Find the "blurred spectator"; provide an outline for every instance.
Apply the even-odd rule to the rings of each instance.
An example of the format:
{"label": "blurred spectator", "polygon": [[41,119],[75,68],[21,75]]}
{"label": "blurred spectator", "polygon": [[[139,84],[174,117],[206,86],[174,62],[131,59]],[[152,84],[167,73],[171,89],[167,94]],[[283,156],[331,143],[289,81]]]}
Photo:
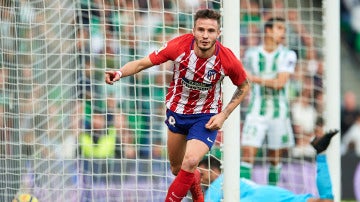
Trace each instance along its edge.
{"label": "blurred spectator", "polygon": [[318,116],[316,120],[316,122],[314,132],[312,135],[297,135],[296,138],[296,143],[295,147],[293,147],[291,152],[292,156],[293,157],[297,158],[301,158],[305,157],[306,158],[311,159],[316,155],[316,151],[310,143],[313,139],[315,137],[321,137],[324,133],[323,126],[324,128],[324,121],[322,117]]}
{"label": "blurred spectator", "polygon": [[323,116],[323,115],[325,108],[324,97],[324,93],[321,91],[316,91],[314,95],[315,99],[314,102],[314,106],[318,114],[318,116]]}
{"label": "blurred spectator", "polygon": [[311,33],[309,33],[308,29],[304,24],[301,19],[299,15],[299,10],[297,9],[288,9],[288,13],[287,13],[289,21],[288,40],[287,42],[290,49],[293,49],[297,54],[299,58],[313,59],[317,59],[310,56],[313,53],[315,44],[312,36]]}
{"label": "blurred spectator", "polygon": [[341,3],[341,26],[345,33],[345,38],[349,45],[353,48],[358,52],[360,52],[360,20],[359,22],[360,16],[360,2],[357,0],[342,0]]}
{"label": "blurred spectator", "polygon": [[346,132],[343,136],[341,146],[341,151],[342,155],[344,155],[350,150],[354,150],[356,155],[360,157],[360,113],[357,113],[355,121]]}
{"label": "blurred spectator", "polygon": [[9,75],[8,73],[8,69],[5,67],[0,67],[0,102],[1,106],[5,107],[6,106],[9,104],[9,94],[7,86],[8,82]]}
{"label": "blurred spectator", "polygon": [[106,119],[106,126],[108,129],[114,127],[116,131],[117,137],[119,140],[120,145],[118,145],[122,154],[122,156],[120,157],[126,158],[130,158],[132,159],[136,157],[136,153],[135,146],[133,145],[135,142],[134,133],[132,129],[131,129],[128,121],[128,117],[123,113],[122,113],[120,108],[118,108],[118,103],[113,93],[108,93],[107,100],[107,105],[106,110],[107,108]]}
{"label": "blurred spectator", "polygon": [[241,25],[241,33],[240,44],[241,42],[240,49],[240,57],[243,58],[244,58],[245,51],[249,48],[254,47],[260,45],[261,41],[261,32],[259,28],[258,24],[251,22],[253,23],[247,23],[243,25]]}
{"label": "blurred spectator", "polygon": [[294,132],[296,136],[303,135],[308,136],[312,136],[314,132],[316,120],[318,116],[317,112],[313,105],[311,104],[312,98],[311,89],[303,89],[301,96],[299,96],[297,101],[296,102],[292,104],[291,113],[292,111],[292,121],[294,129]]}
{"label": "blurred spectator", "polygon": [[120,113],[116,113],[114,117],[114,124],[118,138],[120,138],[120,149],[122,154],[122,158],[129,159],[135,159],[136,157],[136,151],[134,143],[134,136],[133,132],[129,126],[128,121],[126,116]]}
{"label": "blurred spectator", "polygon": [[323,90],[323,85],[324,69],[324,64],[322,60],[318,60],[317,63],[317,68],[315,73],[313,77],[314,79],[314,89],[315,93]]}
{"label": "blurred spectator", "polygon": [[259,45],[261,40],[261,30],[260,26],[261,20],[261,15],[258,1],[256,0],[251,0],[249,1],[240,1],[240,14],[241,12],[240,21],[240,44],[241,42],[240,51],[240,57],[243,58],[246,49]]}
{"label": "blurred spectator", "polygon": [[320,116],[318,116],[316,120],[316,125],[314,131],[314,136],[320,138],[318,137],[322,137],[325,132],[324,130],[325,122],[324,118]]}
{"label": "blurred spectator", "polygon": [[271,0],[269,1],[263,1],[263,10],[262,17],[263,21],[267,21],[269,18],[274,17],[280,17],[284,18],[286,17],[285,14],[286,9],[285,7],[284,0]]}
{"label": "blurred spectator", "polygon": [[241,22],[246,24],[250,23],[259,24],[261,21],[261,16],[259,4],[258,0],[251,0],[247,1],[240,1],[240,8],[242,12],[240,13],[241,15]]}
{"label": "blurred spectator", "polygon": [[[120,146],[120,140],[114,127],[106,127],[106,114],[95,110],[92,114],[92,124],[91,129],[87,130],[80,134],[79,139],[80,169],[82,177],[82,183],[84,190],[81,197],[81,201],[110,201],[110,196],[106,193],[110,190],[107,190],[109,186],[119,183],[121,179],[115,174],[122,169],[120,167],[120,162],[115,160],[122,157],[122,152]],[[105,195],[101,193],[105,191]]]}
{"label": "blurred spectator", "polygon": [[112,126],[107,127],[106,118],[105,113],[96,111],[92,113],[92,120],[91,129],[85,130],[85,132],[81,133],[79,137],[79,150],[82,157],[91,159],[93,158],[97,159],[102,158],[108,158],[121,157],[121,151],[115,146],[120,144],[120,141],[117,136],[116,129]]}
{"label": "blurred spectator", "polygon": [[7,153],[7,148],[8,150],[6,143],[7,143],[9,138],[8,129],[10,126],[8,122],[10,120],[5,116],[9,106],[9,97],[6,86],[8,81],[8,72],[6,68],[5,67],[1,67],[0,72],[0,155],[1,157]]}
{"label": "blurred spectator", "polygon": [[84,59],[84,67],[80,72],[78,75],[78,85],[77,89],[78,95],[78,99],[80,99],[84,101],[84,114],[85,118],[84,120],[85,128],[87,129],[91,128],[91,118],[92,100],[94,92],[91,81],[92,79],[91,69],[92,65],[91,64],[91,60],[90,56],[85,56]]}
{"label": "blurred spectator", "polygon": [[345,92],[345,93],[343,96],[343,102],[341,108],[341,132],[342,136],[343,136],[355,121],[356,119],[357,114],[359,114],[359,109],[357,105],[357,100],[356,96],[354,92],[350,90],[350,91]]}
{"label": "blurred spectator", "polygon": [[1,24],[0,29],[0,37],[1,35],[0,42],[0,48],[1,46],[0,54],[0,66],[3,61],[3,59],[6,60],[6,58],[2,58],[3,54],[5,55],[14,51],[15,47],[15,38],[13,37],[15,32],[14,27],[14,18],[15,10],[11,7],[1,7],[0,24]]}

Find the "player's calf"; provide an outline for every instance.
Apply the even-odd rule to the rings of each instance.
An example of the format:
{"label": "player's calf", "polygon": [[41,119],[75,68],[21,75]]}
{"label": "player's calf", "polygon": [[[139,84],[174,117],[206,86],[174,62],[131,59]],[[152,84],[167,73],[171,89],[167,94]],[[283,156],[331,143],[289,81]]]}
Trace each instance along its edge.
{"label": "player's calf", "polygon": [[194,173],[194,181],[191,187],[190,186],[190,191],[192,195],[193,201],[196,202],[204,202],[204,197],[203,192],[201,186],[201,175],[198,169],[196,169]]}

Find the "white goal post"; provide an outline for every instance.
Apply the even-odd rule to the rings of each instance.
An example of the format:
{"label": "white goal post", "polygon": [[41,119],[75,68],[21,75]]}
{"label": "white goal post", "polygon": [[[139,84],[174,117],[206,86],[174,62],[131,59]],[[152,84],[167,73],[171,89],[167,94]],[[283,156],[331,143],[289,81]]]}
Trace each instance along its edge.
{"label": "white goal post", "polygon": [[[319,12],[322,13],[323,35],[323,46],[322,50],[324,57],[325,74],[324,83],[325,105],[324,117],[326,117],[325,126],[327,130],[336,128],[340,129],[340,84],[340,39],[339,35],[340,31],[339,25],[340,15],[340,2],[332,3],[326,0],[323,0]],[[223,160],[224,182],[224,201],[238,201],[239,189],[235,190],[234,186],[239,187],[239,179],[234,177],[234,173],[240,173],[239,158],[239,150],[240,146],[236,146],[240,139],[238,125],[241,122],[236,114],[239,112],[235,111],[224,125],[224,141],[222,146],[224,155]],[[240,11],[240,6],[236,0],[231,0],[223,2],[223,20],[224,18],[223,28],[224,44],[232,49],[236,53],[240,53],[240,43],[238,43],[238,30],[233,30],[234,24],[239,24],[237,16]],[[341,201],[341,171],[340,148],[340,134],[333,139],[327,154],[329,165],[331,178],[333,186],[334,200],[337,202]],[[233,92],[233,87],[230,81],[226,80],[224,83],[224,101],[230,100]]]}
{"label": "white goal post", "polygon": [[[223,187],[224,193],[224,201],[238,201],[240,194],[240,134],[240,107],[237,107],[231,114],[223,125],[224,139],[222,147],[223,149],[223,159],[222,164],[224,176],[224,183]],[[222,12],[223,18],[223,27],[222,32],[224,45],[228,47],[233,51],[235,55],[240,56],[240,29],[234,29],[234,25],[240,24],[240,1],[235,0],[223,1],[223,8]],[[223,100],[226,105],[230,101],[235,91],[235,87],[228,78],[224,80],[224,94]]]}
{"label": "white goal post", "polygon": [[[326,75],[326,82],[325,86],[326,90],[326,116],[328,117],[326,126],[328,129],[335,128],[340,129],[340,119],[341,95],[340,91],[341,87],[340,54],[341,47],[340,42],[340,2],[332,2],[323,0],[324,14],[324,22],[325,26],[324,33],[325,43],[324,48],[325,64],[327,68]],[[341,167],[340,142],[341,138],[339,134],[333,139],[329,149],[327,152],[327,157],[329,162],[330,174],[332,180],[334,197],[335,202],[341,202]]]}

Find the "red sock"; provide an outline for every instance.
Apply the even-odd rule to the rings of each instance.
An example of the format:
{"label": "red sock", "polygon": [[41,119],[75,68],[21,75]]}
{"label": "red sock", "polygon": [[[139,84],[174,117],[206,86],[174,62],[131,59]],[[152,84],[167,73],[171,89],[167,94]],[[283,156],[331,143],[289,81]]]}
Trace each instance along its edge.
{"label": "red sock", "polygon": [[181,202],[181,201],[186,195],[188,191],[193,183],[194,179],[194,173],[192,173],[185,171],[181,169],[176,177],[170,186],[166,197],[165,202]]}
{"label": "red sock", "polygon": [[192,195],[193,202],[204,202],[204,197],[203,192],[201,186],[201,175],[198,169],[195,169],[194,176],[194,180],[192,186],[190,187],[190,191]]}

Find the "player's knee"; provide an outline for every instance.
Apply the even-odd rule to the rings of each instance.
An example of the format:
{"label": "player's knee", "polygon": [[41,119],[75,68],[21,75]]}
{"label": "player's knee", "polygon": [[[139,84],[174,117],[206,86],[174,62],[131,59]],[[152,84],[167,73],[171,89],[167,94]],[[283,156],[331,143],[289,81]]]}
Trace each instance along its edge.
{"label": "player's knee", "polygon": [[183,161],[183,165],[186,169],[191,170],[195,169],[198,165],[199,161],[195,156],[191,156],[192,155],[188,156],[185,156],[184,160]]}

